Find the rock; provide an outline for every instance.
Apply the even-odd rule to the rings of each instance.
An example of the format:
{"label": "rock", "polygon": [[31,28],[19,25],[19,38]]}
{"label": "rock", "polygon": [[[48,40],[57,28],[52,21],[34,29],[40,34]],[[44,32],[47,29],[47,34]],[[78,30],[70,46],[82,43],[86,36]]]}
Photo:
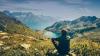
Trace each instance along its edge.
{"label": "rock", "polygon": [[10,37],[9,36],[2,36],[1,39],[5,39]]}
{"label": "rock", "polygon": [[74,50],[72,50],[68,53],[72,56],[76,56],[76,53],[75,55]]}
{"label": "rock", "polygon": [[4,47],[4,50],[10,49],[10,46],[6,46],[8,47]]}
{"label": "rock", "polygon": [[9,33],[4,32],[0,32],[1,35],[7,35]]}
{"label": "rock", "polygon": [[0,46],[4,45],[4,42],[2,41],[0,41]]}
{"label": "rock", "polygon": [[24,43],[20,45],[26,49],[30,49],[28,48],[32,45]]}

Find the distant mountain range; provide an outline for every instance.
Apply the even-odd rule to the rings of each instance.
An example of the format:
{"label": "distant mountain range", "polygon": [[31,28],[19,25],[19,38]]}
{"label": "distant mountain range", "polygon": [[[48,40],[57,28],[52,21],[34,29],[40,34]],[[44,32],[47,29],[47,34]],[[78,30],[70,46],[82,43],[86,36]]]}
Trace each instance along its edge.
{"label": "distant mountain range", "polygon": [[[44,29],[50,31],[51,31],[55,33],[60,33],[61,30],[65,28],[66,30],[66,28],[70,30],[71,31],[82,33],[85,32],[93,30],[92,31],[95,29],[99,29],[100,27],[100,18],[98,18],[95,16],[83,16],[79,18],[72,21],[60,21],[49,16],[37,15],[35,15],[31,12],[15,12],[5,11],[1,12],[1,18],[2,16],[9,18],[14,18],[10,20],[11,19],[8,20],[7,18],[6,20],[10,21],[6,23],[8,23],[13,20],[14,21],[13,25],[15,23],[23,25],[24,24],[32,29],[40,29],[38,30],[46,28]],[[0,26],[3,24],[1,20],[0,24],[1,22]],[[1,29],[5,30],[6,29],[0,28]],[[5,27],[5,26],[6,25],[2,26]],[[11,22],[10,24],[12,24]],[[5,13],[5,16],[4,15]],[[57,23],[54,23],[55,22]],[[51,25],[53,26],[50,26]]]}
{"label": "distant mountain range", "polygon": [[22,23],[20,22],[22,21],[20,21],[15,18],[11,17],[7,15],[3,12],[0,12],[0,30],[1,32],[5,32],[13,34],[13,33],[16,34],[16,33],[19,34],[28,35],[32,35],[33,31],[34,30],[32,30],[24,24]]}
{"label": "distant mountain range", "polygon": [[80,33],[87,32],[95,29],[99,29],[100,27],[100,18],[98,18],[95,16],[83,16],[79,18],[72,21],[62,21],[54,23],[53,25],[46,28],[44,29],[50,31],[57,33],[60,33],[60,29],[61,30],[65,28],[66,29],[70,29],[68,30]]}
{"label": "distant mountain range", "polygon": [[44,29],[44,28],[49,26],[56,22],[57,20],[58,19],[48,16],[40,15],[36,15],[31,12],[12,12],[5,10],[4,13],[9,16],[14,17],[18,20],[19,20],[23,23],[27,25],[29,27],[33,29],[40,29],[38,30]]}

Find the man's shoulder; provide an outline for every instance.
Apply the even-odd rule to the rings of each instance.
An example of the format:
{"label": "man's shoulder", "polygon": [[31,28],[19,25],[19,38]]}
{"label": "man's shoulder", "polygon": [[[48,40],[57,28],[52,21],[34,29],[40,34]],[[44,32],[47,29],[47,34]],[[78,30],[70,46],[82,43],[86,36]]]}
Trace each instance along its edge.
{"label": "man's shoulder", "polygon": [[59,38],[52,38],[52,40],[56,40],[57,41],[61,38],[57,37]]}

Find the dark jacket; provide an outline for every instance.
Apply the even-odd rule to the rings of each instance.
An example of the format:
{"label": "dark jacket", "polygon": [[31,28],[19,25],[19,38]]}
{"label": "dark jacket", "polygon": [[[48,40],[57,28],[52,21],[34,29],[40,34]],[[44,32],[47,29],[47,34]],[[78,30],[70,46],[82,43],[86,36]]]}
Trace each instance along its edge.
{"label": "dark jacket", "polygon": [[68,53],[70,50],[70,41],[67,37],[66,34],[67,36],[67,32],[66,31],[62,31],[62,35],[58,38],[52,38],[52,42],[57,50],[59,54],[68,54]]}

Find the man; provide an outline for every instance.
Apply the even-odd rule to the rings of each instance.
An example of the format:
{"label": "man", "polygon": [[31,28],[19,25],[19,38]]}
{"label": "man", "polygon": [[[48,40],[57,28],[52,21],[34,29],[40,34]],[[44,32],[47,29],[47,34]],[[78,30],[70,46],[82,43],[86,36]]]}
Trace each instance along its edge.
{"label": "man", "polygon": [[68,32],[66,30],[62,30],[61,32],[61,36],[58,38],[52,38],[52,42],[57,50],[59,54],[57,55],[60,56],[65,56],[69,54],[70,48],[70,42],[69,37],[67,37]]}

